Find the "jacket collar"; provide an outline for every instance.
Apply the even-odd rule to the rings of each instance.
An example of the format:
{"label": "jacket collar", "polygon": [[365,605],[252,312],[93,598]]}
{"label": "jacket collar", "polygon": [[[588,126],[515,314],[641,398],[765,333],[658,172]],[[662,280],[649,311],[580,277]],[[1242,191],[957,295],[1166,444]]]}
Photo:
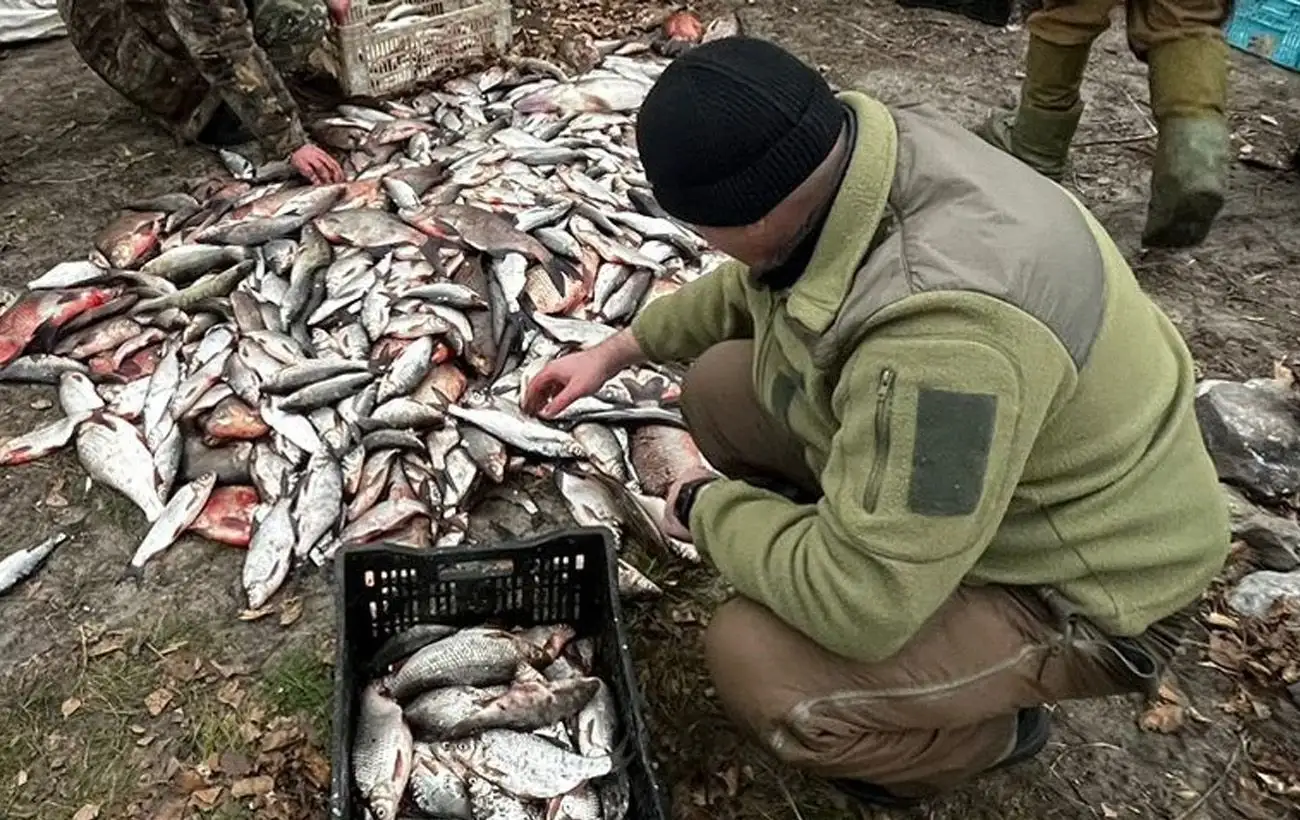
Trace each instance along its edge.
{"label": "jacket collar", "polygon": [[864,94],[846,91],[837,96],[849,107],[857,128],[848,166],[805,269],[790,288],[787,304],[788,314],[813,334],[822,334],[830,326],[846,296],[854,277],[870,248],[885,210],[897,161],[897,128],[892,116],[884,104]]}

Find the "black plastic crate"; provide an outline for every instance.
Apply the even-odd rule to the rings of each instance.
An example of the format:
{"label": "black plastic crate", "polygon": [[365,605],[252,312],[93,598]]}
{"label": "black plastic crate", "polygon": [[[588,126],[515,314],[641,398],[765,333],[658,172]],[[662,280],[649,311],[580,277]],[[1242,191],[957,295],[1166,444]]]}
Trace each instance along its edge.
{"label": "black plastic crate", "polygon": [[384,545],[347,547],[335,555],[338,644],[335,672],[331,820],[364,820],[366,813],[354,787],[349,759],[359,696],[369,676],[365,667],[387,638],[418,624],[437,622],[466,628],[491,620],[512,628],[562,622],[572,624],[579,636],[595,639],[595,673],[607,682],[618,708],[619,740],[632,793],[627,820],[668,820],[669,803],[650,766],[643,698],[633,668],[617,586],[616,554],[609,530],[597,527],[563,529],[535,538],[502,544],[449,550],[433,550]]}

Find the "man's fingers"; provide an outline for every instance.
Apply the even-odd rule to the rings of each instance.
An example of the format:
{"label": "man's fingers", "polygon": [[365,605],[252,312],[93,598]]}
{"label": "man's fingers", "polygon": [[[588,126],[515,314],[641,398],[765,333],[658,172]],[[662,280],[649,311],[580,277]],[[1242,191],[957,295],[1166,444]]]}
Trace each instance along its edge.
{"label": "man's fingers", "polygon": [[575,389],[573,382],[571,381],[547,403],[542,413],[545,417],[551,418],[561,412],[578,397],[579,391]]}

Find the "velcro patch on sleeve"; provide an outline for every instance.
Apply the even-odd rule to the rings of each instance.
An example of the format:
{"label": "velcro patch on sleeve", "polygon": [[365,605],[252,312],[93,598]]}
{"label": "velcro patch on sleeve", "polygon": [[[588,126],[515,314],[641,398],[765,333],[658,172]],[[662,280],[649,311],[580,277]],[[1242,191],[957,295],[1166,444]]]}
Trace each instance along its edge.
{"label": "velcro patch on sleeve", "polygon": [[908,511],[919,515],[936,517],[968,515],[976,510],[982,495],[997,413],[997,396],[990,394],[976,394],[921,388],[918,395],[915,433],[908,501]]}

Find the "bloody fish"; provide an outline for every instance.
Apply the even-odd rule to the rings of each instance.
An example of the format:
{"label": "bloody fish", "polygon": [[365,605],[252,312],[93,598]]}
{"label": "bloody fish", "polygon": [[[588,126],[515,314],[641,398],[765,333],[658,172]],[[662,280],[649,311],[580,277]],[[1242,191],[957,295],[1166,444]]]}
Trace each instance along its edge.
{"label": "bloody fish", "polygon": [[211,446],[216,446],[223,440],[257,440],[270,433],[270,428],[261,417],[259,412],[236,397],[231,396],[224,399],[207,415],[202,424],[206,442]]}
{"label": "bloody fish", "polygon": [[247,548],[251,540],[253,531],[253,513],[260,501],[257,491],[253,486],[236,485],[218,487],[213,490],[206,504],[187,530],[216,542],[240,548]]}
{"label": "bloody fish", "polygon": [[167,214],[155,211],[145,212],[133,212],[127,211],[95,235],[94,246],[116,268],[133,269],[155,253],[159,247],[159,234]]}
{"label": "bloody fish", "polygon": [[17,301],[0,316],[0,367],[5,366],[18,357],[42,328],[56,329],[83,312],[103,305],[121,293],[119,288],[92,288],[70,290],[38,292],[30,293]]}

